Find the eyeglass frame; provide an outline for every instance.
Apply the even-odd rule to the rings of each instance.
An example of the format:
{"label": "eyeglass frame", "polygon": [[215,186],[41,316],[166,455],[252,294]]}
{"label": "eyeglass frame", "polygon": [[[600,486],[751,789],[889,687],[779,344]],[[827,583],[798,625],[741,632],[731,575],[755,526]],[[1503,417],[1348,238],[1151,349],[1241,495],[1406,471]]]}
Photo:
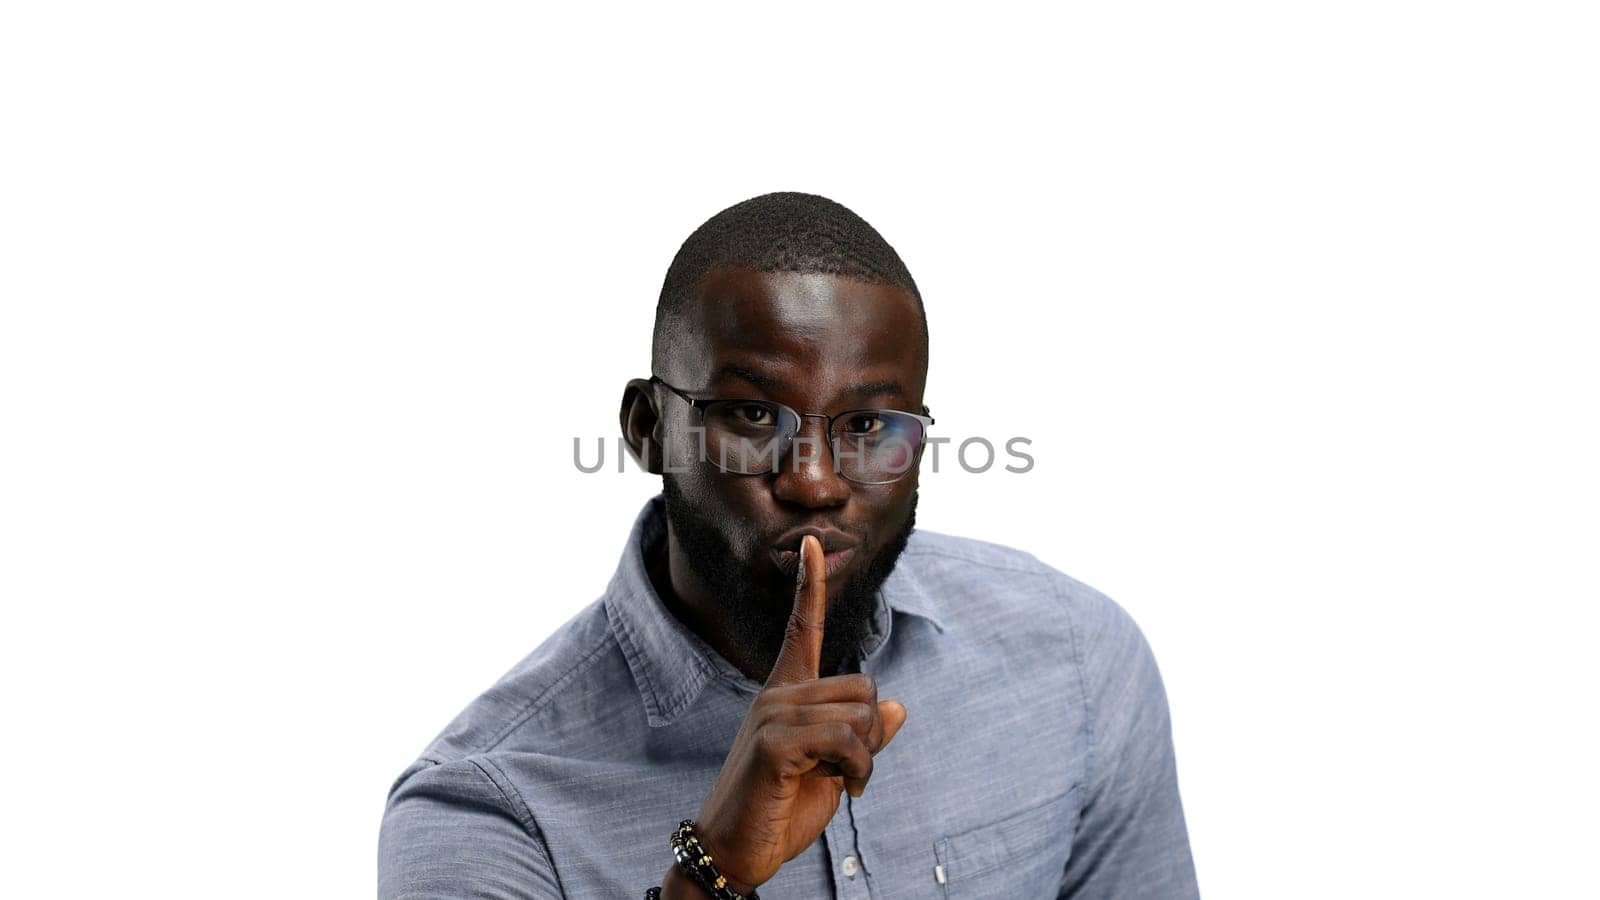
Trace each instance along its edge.
{"label": "eyeglass frame", "polygon": [[[834,451],[834,469],[836,473],[855,484],[872,485],[892,484],[904,479],[907,474],[918,469],[921,455],[926,445],[928,428],[935,423],[928,406],[923,404],[921,414],[884,407],[851,408],[831,416],[817,413],[803,413],[775,400],[741,397],[695,398],[686,391],[674,386],[652,373],[648,381],[653,384],[659,384],[683,400],[700,413],[703,421],[706,408],[712,404],[728,402],[742,402],[773,405],[790,411],[797,419],[797,427],[790,439],[790,451],[794,446],[793,442],[800,437],[798,420],[806,418],[820,418],[825,420],[825,432]],[[892,412],[914,418],[922,424],[922,437],[916,448],[914,462],[888,482],[861,482],[846,476],[839,465],[838,438],[833,429],[834,420],[851,414],[864,412]],[[745,475],[767,475],[778,469],[776,462],[774,468],[761,472],[737,472],[715,466],[718,470],[726,474]]]}

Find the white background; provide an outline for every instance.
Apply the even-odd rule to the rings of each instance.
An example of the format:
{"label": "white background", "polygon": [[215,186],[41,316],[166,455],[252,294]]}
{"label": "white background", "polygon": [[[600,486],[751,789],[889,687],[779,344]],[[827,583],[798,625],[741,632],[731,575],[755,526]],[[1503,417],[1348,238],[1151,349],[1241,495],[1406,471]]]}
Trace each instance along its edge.
{"label": "white background", "polygon": [[1094,4],[1063,13],[725,5],[696,12],[615,8],[558,17],[525,4],[12,4],[0,17],[0,297],[0,544],[5,752],[3,893],[9,896],[370,897],[377,828],[388,784],[452,715],[602,589],[653,478],[574,470],[571,438],[612,436],[624,380],[647,374],[651,311],[680,240],[719,208],[771,189],[820,192],[855,208],[895,243],[924,290],[933,339],[928,398],[945,436],[1031,436],[1034,472],[925,475],[920,525],[1022,547],[1118,599],[1141,622],[1160,659],[1172,701],[1181,779],[1203,892],[1211,898],[1568,897],[1594,890],[1597,500],[1597,27],[1586,3]]}

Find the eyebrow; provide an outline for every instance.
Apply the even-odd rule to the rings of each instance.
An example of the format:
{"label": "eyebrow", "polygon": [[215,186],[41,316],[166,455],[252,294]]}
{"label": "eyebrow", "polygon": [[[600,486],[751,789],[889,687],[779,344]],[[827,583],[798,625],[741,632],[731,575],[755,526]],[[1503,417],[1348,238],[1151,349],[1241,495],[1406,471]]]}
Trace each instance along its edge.
{"label": "eyebrow", "polygon": [[[734,378],[745,381],[766,392],[782,391],[790,385],[786,381],[737,363],[726,363],[713,372],[713,379]],[[844,391],[845,395],[859,400],[875,396],[884,395],[903,397],[907,394],[902,384],[894,380],[880,380],[853,385]]]}
{"label": "eyebrow", "polygon": [[869,382],[855,385],[848,389],[846,393],[859,399],[882,395],[890,395],[903,397],[906,393],[903,386],[897,381],[888,380]]}
{"label": "eyebrow", "polygon": [[740,379],[750,383],[761,389],[769,392],[783,389],[786,385],[785,381],[736,363],[725,363],[713,373],[713,380],[728,377]]}

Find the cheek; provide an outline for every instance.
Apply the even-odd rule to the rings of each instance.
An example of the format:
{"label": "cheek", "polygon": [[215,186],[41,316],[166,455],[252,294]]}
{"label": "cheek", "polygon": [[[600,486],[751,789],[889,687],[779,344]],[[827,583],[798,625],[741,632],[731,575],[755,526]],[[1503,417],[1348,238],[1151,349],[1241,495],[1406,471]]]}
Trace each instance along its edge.
{"label": "cheek", "polygon": [[909,467],[912,457],[912,452],[908,447],[900,445],[892,445],[884,452],[883,461],[890,471],[896,472],[903,471]]}
{"label": "cheek", "polygon": [[680,489],[705,519],[714,525],[727,543],[740,558],[748,561],[764,550],[763,533],[758,525],[766,519],[762,511],[763,497],[769,497],[767,488],[761,476],[728,476],[707,465],[697,465],[677,476]]}
{"label": "cheek", "polygon": [[700,430],[689,426],[688,423],[679,422],[669,429],[664,439],[664,465],[679,478],[685,480],[698,476],[703,454],[701,443],[702,438]]}
{"label": "cheek", "polygon": [[886,492],[874,506],[871,529],[870,545],[874,553],[882,549],[897,533],[911,511],[916,490],[916,473],[912,472],[901,481],[893,484],[892,489]]}

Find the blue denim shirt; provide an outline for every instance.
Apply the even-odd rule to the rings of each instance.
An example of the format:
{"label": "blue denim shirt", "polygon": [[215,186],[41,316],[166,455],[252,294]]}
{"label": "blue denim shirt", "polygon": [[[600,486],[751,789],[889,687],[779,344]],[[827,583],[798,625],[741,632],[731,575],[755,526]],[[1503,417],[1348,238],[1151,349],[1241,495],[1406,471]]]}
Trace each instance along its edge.
{"label": "blue denim shirt", "polygon": [[[1155,898],[1179,900],[1198,896],[1176,779],[1168,711],[1155,660],[1135,623],[1107,597],[1017,550],[918,530],[881,591],[874,629],[863,646],[862,669],[877,680],[881,697],[903,701],[909,718],[895,740],[876,757],[873,779],[859,800],[846,795],[822,836],[759,889],[766,898]],[[667,837],[681,819],[695,816],[760,685],[745,677],[666,610],[645,571],[645,551],[666,534],[660,496],[644,507],[605,595],[580,612],[457,717],[393,786],[383,819],[379,845],[379,896],[385,900],[436,898],[637,898],[659,881],[672,862]]]}

